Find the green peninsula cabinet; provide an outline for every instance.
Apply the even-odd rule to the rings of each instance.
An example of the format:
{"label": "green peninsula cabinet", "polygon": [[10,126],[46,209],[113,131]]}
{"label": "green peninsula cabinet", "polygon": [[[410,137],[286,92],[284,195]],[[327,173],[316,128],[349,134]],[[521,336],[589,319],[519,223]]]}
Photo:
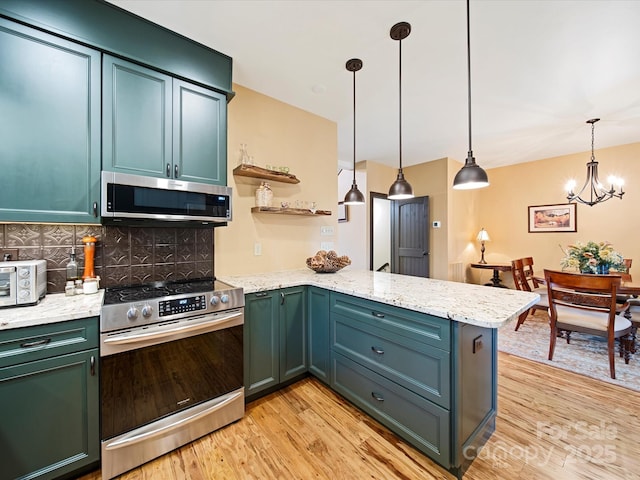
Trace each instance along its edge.
{"label": "green peninsula cabinet", "polygon": [[495,427],[497,392],[495,374],[497,366],[496,329],[479,327],[338,293],[330,292],[331,377],[330,386],[370,415],[460,478]]}
{"label": "green peninsula cabinet", "polygon": [[99,223],[100,177],[101,160],[100,137],[101,52],[22,25],[0,17],[0,157],[2,164],[2,187],[0,191],[0,221],[13,222]]}
{"label": "green peninsula cabinet", "polygon": [[103,61],[103,170],[195,182],[226,185],[227,179],[226,162],[226,149],[227,107],[225,95],[106,54]]}
{"label": "green peninsula cabinet", "polygon": [[0,331],[0,466],[0,480],[21,478],[50,479],[73,475],[97,466],[99,459],[99,384],[98,317],[45,325]]}
{"label": "green peninsula cabinet", "polygon": [[331,358],[330,353],[331,349],[330,344],[330,291],[321,288],[310,286],[307,293],[308,303],[308,312],[307,316],[308,334],[308,342],[309,372],[319,379],[328,384],[330,381]]}
{"label": "green peninsula cabinet", "polygon": [[306,316],[306,287],[293,287],[254,293],[245,295],[244,354],[244,375],[245,393],[249,400],[257,393],[265,393],[278,386],[307,372],[306,337],[307,333]]}

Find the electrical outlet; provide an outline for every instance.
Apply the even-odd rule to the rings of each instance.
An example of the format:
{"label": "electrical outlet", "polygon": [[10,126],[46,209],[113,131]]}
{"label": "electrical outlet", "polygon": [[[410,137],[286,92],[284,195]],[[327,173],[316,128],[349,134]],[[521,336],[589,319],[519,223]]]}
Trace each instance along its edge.
{"label": "electrical outlet", "polygon": [[254,246],[254,256],[261,256],[262,254],[262,248],[261,243],[255,243]]}
{"label": "electrical outlet", "polygon": [[329,251],[334,249],[334,243],[332,242],[321,242],[321,247],[320,245],[321,250]]}
{"label": "electrical outlet", "polygon": [[333,236],[334,234],[334,227],[332,226],[321,226],[320,232],[321,236]]}
{"label": "electrical outlet", "polygon": [[15,261],[19,259],[19,249],[12,249],[6,248],[4,249],[0,249],[0,253],[2,254],[0,258],[0,261],[5,260]]}

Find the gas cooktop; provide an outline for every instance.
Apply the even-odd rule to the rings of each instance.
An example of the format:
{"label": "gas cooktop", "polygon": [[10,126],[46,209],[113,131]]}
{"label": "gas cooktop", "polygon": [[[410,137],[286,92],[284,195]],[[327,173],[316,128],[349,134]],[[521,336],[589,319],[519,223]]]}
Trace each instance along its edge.
{"label": "gas cooktop", "polygon": [[216,290],[223,290],[233,288],[211,277],[188,280],[158,282],[136,285],[132,285],[117,287],[113,287],[105,289],[104,305],[132,302],[136,302],[151,299],[184,294],[206,292]]}

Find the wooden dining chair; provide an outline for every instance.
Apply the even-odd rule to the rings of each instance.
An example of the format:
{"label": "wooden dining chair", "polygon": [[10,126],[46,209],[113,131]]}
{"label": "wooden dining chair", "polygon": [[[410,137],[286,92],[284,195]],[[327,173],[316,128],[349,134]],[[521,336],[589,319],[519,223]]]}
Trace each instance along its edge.
{"label": "wooden dining chair", "polygon": [[628,303],[621,306],[616,303],[617,291],[622,279],[619,275],[602,275],[580,274],[548,270],[544,269],[544,275],[548,291],[550,326],[550,342],[548,359],[553,360],[557,337],[563,333],[569,345],[572,332],[577,332],[606,338],[611,379],[615,379],[615,339],[620,341],[620,355],[624,357],[625,363],[629,363],[631,346],[630,335],[632,323],[620,313],[628,309]]}
{"label": "wooden dining chair", "polygon": [[547,311],[549,306],[546,287],[539,285],[534,277],[533,270],[533,260],[531,256],[518,259],[514,259],[511,263],[512,267],[512,273],[516,289],[526,291],[537,293],[540,295],[540,301],[529,309],[521,314],[518,318],[515,328],[517,332],[520,327],[524,323],[529,314],[533,314],[537,310],[542,310]]}

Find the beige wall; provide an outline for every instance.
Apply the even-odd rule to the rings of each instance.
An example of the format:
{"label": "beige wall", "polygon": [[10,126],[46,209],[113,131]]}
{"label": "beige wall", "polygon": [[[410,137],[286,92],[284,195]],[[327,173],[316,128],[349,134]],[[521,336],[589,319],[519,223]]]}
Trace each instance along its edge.
{"label": "beige wall", "polygon": [[[320,237],[320,226],[327,225],[337,226],[336,208],[337,188],[337,128],[335,123],[238,85],[233,85],[237,96],[228,104],[228,185],[233,188],[233,218],[228,227],[215,228],[215,272],[217,276],[304,268],[306,258],[319,250],[321,241],[335,241],[335,237]],[[300,180],[299,184],[270,183],[274,194],[274,205],[287,200],[293,205],[296,200],[317,202],[318,208],[332,211],[332,215],[319,217],[263,214],[252,214],[250,210],[255,204],[254,193],[261,181],[257,179],[233,176],[232,170],[238,165],[240,143],[246,143],[250,155],[254,156],[256,164],[263,167],[267,165],[287,166]],[[262,248],[262,256],[254,256],[254,246],[258,242]]]}
{"label": "beige wall", "polygon": [[[624,256],[636,260],[631,272],[640,272],[640,237],[637,232],[640,218],[638,207],[640,200],[640,143],[595,150],[595,156],[599,164],[599,176],[604,182],[609,174],[617,174],[625,179],[627,192],[622,199],[614,199],[591,207],[577,204],[577,233],[528,233],[528,206],[566,203],[564,186],[568,179],[574,178],[581,187],[586,177],[586,165],[590,157],[590,151],[488,170],[491,186],[478,191],[477,227],[485,227],[491,237],[491,242],[487,243],[485,256],[488,261],[507,262],[514,258],[533,255],[536,271],[541,272],[544,267],[560,269],[560,261],[563,256],[561,248],[575,241],[599,241],[608,240],[614,244],[614,248]],[[487,281],[490,271],[477,281]]]}

